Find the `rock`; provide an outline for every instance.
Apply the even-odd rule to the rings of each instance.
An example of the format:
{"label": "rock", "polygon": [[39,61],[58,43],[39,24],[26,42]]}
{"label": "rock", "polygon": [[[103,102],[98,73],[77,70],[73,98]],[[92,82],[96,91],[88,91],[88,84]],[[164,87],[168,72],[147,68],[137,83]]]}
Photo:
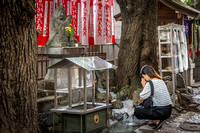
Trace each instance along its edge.
{"label": "rock", "polygon": [[111,86],[113,87],[110,87],[110,91],[116,93],[118,92],[117,88],[115,86]]}
{"label": "rock", "polygon": [[117,94],[117,98],[120,100],[125,100],[129,99],[129,98],[132,88],[131,88],[127,86],[126,86],[122,88],[121,89]]}
{"label": "rock", "polygon": [[180,113],[185,109],[178,104],[176,104],[174,108]]}
{"label": "rock", "polygon": [[133,92],[132,97],[132,98],[134,105],[140,105],[138,104],[142,102],[140,99],[140,94],[139,96],[140,92],[141,94],[142,88],[139,88]]}
{"label": "rock", "polygon": [[180,88],[185,88],[185,83],[183,78],[181,74],[179,73],[175,76],[177,76],[177,87]]}
{"label": "rock", "polygon": [[195,108],[200,112],[200,105]]}
{"label": "rock", "polygon": [[106,89],[100,88],[96,89],[98,90],[98,92],[102,93],[106,93]]}
{"label": "rock", "polygon": [[177,90],[181,93],[186,93],[186,88],[177,88]]}
{"label": "rock", "polygon": [[114,92],[110,92],[111,99],[116,99],[117,97],[117,96]]}
{"label": "rock", "polygon": [[173,82],[172,81],[168,81],[167,80],[166,85],[170,94],[174,93],[173,92]]}
{"label": "rock", "polygon": [[118,121],[123,119],[123,115],[124,114],[114,113],[113,117],[118,120]]}
{"label": "rock", "polygon": [[106,94],[104,93],[98,93],[97,96],[97,101],[100,102],[105,102],[106,98]]}
{"label": "rock", "polygon": [[110,127],[119,121],[115,120],[109,119],[110,123]]}
{"label": "rock", "polygon": [[171,76],[166,76],[162,78],[164,81],[172,81],[172,80]]}
{"label": "rock", "polygon": [[55,125],[54,127],[54,131],[52,126],[51,130],[50,128],[50,133],[62,133],[62,125],[60,123],[59,125]]}
{"label": "rock", "polygon": [[[97,85],[95,85],[99,88],[106,88],[106,71],[104,70],[98,70],[100,71],[95,71],[97,81]],[[110,83],[109,82],[110,87],[115,85],[115,70],[114,69],[110,69],[109,72],[109,81]]]}
{"label": "rock", "polygon": [[122,102],[119,100],[115,99],[111,101],[111,103],[114,109],[121,109],[123,106]]}
{"label": "rock", "polygon": [[190,104],[189,107],[194,108],[195,108],[199,105],[197,104]]}
{"label": "rock", "polygon": [[179,111],[175,108],[172,108],[172,113],[170,118],[174,119],[175,118],[180,115]]}
{"label": "rock", "polygon": [[188,105],[190,103],[194,103],[192,96],[188,94],[182,93],[181,94],[181,95],[184,101],[188,102]]}
{"label": "rock", "polygon": [[133,103],[132,100],[128,99],[130,100],[121,101],[123,105],[123,108],[119,109],[112,109],[112,115],[115,119],[119,120],[123,119],[123,121],[131,121],[132,119],[132,117],[134,113]]}
{"label": "rock", "polygon": [[[44,121],[44,125],[48,127],[52,126],[54,122],[54,125],[60,122],[61,120],[61,119],[57,114],[53,113],[47,117]],[[53,122],[53,118],[54,116],[54,120]]]}
{"label": "rock", "polygon": [[54,103],[45,103],[47,104],[43,104],[43,108],[41,105],[42,110],[42,114],[43,113],[47,115],[51,114],[51,109],[54,107]]}
{"label": "rock", "polygon": [[49,133],[48,127],[47,127],[43,124],[39,123],[38,126],[39,124],[39,133]]}
{"label": "rock", "polygon": [[199,95],[200,93],[200,88],[192,88],[192,93],[191,94],[195,95]]}
{"label": "rock", "polygon": [[187,86],[188,90],[189,93],[192,94],[194,93],[193,88],[189,86]]}

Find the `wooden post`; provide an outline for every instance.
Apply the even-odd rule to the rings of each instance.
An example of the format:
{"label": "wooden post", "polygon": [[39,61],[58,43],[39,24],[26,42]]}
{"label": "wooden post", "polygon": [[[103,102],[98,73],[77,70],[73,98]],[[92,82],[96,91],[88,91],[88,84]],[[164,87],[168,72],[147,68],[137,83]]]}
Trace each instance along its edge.
{"label": "wooden post", "polygon": [[83,132],[83,119],[82,121],[83,117],[81,114],[81,121],[80,122],[81,126],[80,124],[81,128],[81,133]]}
{"label": "wooden post", "polygon": [[[161,56],[159,56],[159,68],[161,77],[163,77],[162,68],[162,63]],[[160,38],[160,34],[161,30],[159,26],[158,32],[159,42],[158,40],[159,44],[159,54],[161,54],[161,49]]]}
{"label": "wooden post", "polygon": [[[172,105],[175,106],[175,91],[176,77],[174,69],[175,71],[175,59],[173,59],[177,57],[173,56],[172,57],[172,66],[171,64],[172,75],[173,89],[172,96],[173,100],[172,98]],[[171,50],[170,48],[171,52],[171,55],[174,55],[173,50],[174,52],[174,49],[172,37],[173,36],[172,33],[173,32],[171,28],[170,30],[170,35],[171,39],[170,37],[171,41]]]}
{"label": "wooden post", "polygon": [[95,71],[92,71],[93,79],[93,83],[92,96],[92,103],[94,107],[95,104]]}
{"label": "wooden post", "polygon": [[107,69],[106,72],[106,104],[108,107],[109,103],[109,69]]}
{"label": "wooden post", "polygon": [[54,106],[56,109],[57,105],[57,91],[56,93],[57,87],[57,69],[55,67],[54,72]]}
{"label": "wooden post", "polygon": [[113,42],[113,57],[114,65],[116,65],[115,56],[115,44]]}
{"label": "wooden post", "polygon": [[83,78],[82,79],[83,76],[82,71],[83,73],[82,68],[77,69],[79,70],[79,86],[82,86],[82,82]]}
{"label": "wooden post", "polygon": [[72,107],[72,78],[71,71],[71,67],[69,67],[68,70],[68,83],[69,97],[69,108],[71,111]]}
{"label": "wooden post", "polygon": [[84,87],[84,111],[88,110],[87,109],[87,90],[86,81],[86,77],[87,71],[85,69],[83,73]]}
{"label": "wooden post", "polygon": [[188,72],[189,71],[185,70],[185,79],[184,77],[185,81],[186,92],[188,95],[188,86],[187,88],[188,84]]}
{"label": "wooden post", "polygon": [[79,103],[83,102],[82,101],[82,89],[81,89],[83,85],[82,86],[83,76],[83,69],[81,68],[77,69],[79,70],[79,88],[80,86],[79,95]]}

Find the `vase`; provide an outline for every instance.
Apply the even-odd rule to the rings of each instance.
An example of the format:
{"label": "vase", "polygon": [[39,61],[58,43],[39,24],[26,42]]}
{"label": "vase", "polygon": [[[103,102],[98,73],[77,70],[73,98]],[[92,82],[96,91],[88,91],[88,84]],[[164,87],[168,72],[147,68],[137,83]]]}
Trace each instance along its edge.
{"label": "vase", "polygon": [[71,37],[68,37],[68,41],[67,46],[71,47],[70,38]]}

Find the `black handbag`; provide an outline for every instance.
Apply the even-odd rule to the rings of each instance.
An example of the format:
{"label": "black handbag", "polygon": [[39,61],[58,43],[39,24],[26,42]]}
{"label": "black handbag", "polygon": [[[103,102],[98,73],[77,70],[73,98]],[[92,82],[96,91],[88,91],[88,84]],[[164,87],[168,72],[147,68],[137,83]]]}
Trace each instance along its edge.
{"label": "black handbag", "polygon": [[150,85],[151,90],[151,94],[149,98],[148,96],[148,98],[143,100],[144,101],[140,103],[139,106],[143,106],[145,108],[152,108],[153,106],[153,99],[152,99],[154,92],[154,88],[153,83],[150,79],[150,81],[148,81]]}

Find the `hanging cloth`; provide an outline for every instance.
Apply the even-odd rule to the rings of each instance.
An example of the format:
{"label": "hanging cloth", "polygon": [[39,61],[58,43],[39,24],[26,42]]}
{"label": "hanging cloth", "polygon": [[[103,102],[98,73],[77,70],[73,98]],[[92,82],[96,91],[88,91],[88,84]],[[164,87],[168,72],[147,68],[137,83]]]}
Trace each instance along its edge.
{"label": "hanging cloth", "polygon": [[191,23],[191,32],[192,30],[191,35],[191,55],[192,61],[194,61],[195,55],[194,42],[194,23]]}
{"label": "hanging cloth", "polygon": [[[179,72],[183,72],[183,63],[182,56],[181,47],[179,33],[181,31],[177,31],[176,33],[177,41],[177,46],[178,50],[177,48],[178,52],[177,50],[178,54],[177,57],[178,55],[178,62]],[[175,56],[176,58],[176,55]]]}
{"label": "hanging cloth", "polygon": [[198,24],[198,42],[196,55],[200,55],[200,31],[199,20],[197,20]]}
{"label": "hanging cloth", "polygon": [[[174,60],[175,72],[177,75],[178,71],[178,62],[176,57],[177,53],[177,41],[176,32],[173,28],[173,43],[172,52],[174,55]],[[167,61],[170,62],[170,60]],[[172,65],[172,64],[171,63],[171,65]]]}
{"label": "hanging cloth", "polygon": [[181,49],[182,61],[183,65],[183,69],[186,70],[188,69],[188,56],[187,43],[185,31],[181,30],[180,32],[179,30],[180,41]]}
{"label": "hanging cloth", "polygon": [[196,24],[196,20],[194,18],[194,51],[197,52],[197,35]]}
{"label": "hanging cloth", "polygon": [[178,35],[178,31],[173,30],[173,34],[174,38],[173,37],[174,48],[174,52],[175,66],[175,72],[177,75],[178,71],[179,69],[179,72],[183,72],[183,67],[182,58],[180,44],[180,40]]}

